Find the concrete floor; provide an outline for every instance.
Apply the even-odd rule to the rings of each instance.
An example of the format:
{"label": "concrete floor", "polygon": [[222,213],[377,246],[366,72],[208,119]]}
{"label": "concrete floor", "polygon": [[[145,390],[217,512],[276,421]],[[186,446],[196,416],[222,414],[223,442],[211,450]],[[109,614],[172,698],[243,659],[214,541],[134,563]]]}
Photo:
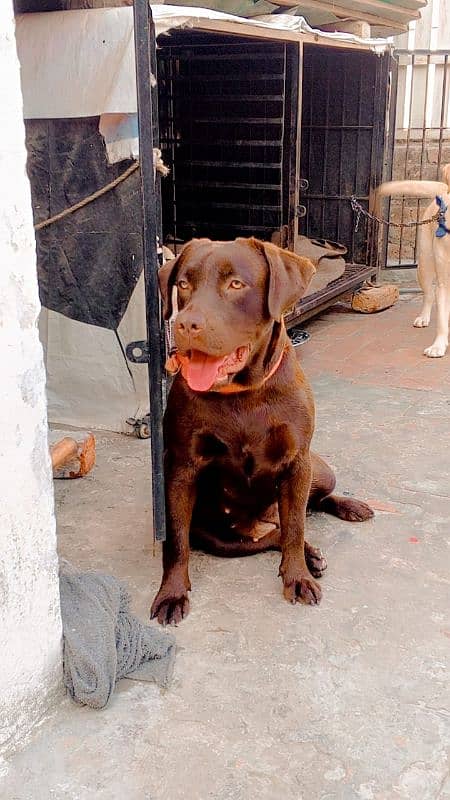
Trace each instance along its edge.
{"label": "concrete floor", "polygon": [[[335,310],[308,324],[312,339],[300,349],[300,357],[313,384],[317,403],[316,449],[337,468],[339,489],[372,501],[378,510],[373,521],[357,526],[320,514],[308,518],[308,540],[323,547],[330,567],[322,581],[324,596],[320,607],[289,606],[282,597],[277,571],[279,555],[272,553],[235,561],[193,554],[191,616],[175,631],[179,646],[173,687],[163,695],[155,686],[122,681],[109,707],[101,712],[82,709],[65,700],[41,726],[24,749],[2,767],[1,799],[9,800],[237,800],[442,800],[450,798],[449,754],[450,726],[448,666],[449,660],[449,491],[450,359],[426,360],[420,353],[431,340],[431,332],[411,329],[420,299],[409,294],[392,310],[368,318]],[[98,436],[98,466],[88,478],[56,485],[60,552],[79,566],[100,568],[128,581],[136,611],[145,617],[160,579],[160,555],[151,553],[148,442],[111,435]]]}

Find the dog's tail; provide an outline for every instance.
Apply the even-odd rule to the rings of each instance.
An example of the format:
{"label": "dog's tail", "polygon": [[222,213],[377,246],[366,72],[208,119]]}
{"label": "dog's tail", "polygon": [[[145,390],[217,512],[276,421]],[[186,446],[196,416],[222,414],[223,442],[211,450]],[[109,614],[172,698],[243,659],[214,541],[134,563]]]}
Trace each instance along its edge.
{"label": "dog's tail", "polygon": [[450,193],[450,163],[445,165],[442,169],[442,173],[443,177],[444,180],[447,185],[447,192]]}
{"label": "dog's tail", "polygon": [[412,180],[392,181],[381,184],[375,192],[375,214],[379,216],[382,197],[393,196],[397,195],[402,196],[418,198],[433,198],[437,195],[450,193],[450,164],[446,164],[442,169],[443,181],[428,181]]}
{"label": "dog's tail", "polygon": [[[401,181],[393,181],[384,183],[379,186],[376,193],[381,197],[397,195],[418,198],[431,198],[441,194],[446,194],[449,190],[449,186],[447,182],[433,181],[418,181],[405,180]],[[448,169],[448,176],[450,182],[450,164],[443,169]]]}

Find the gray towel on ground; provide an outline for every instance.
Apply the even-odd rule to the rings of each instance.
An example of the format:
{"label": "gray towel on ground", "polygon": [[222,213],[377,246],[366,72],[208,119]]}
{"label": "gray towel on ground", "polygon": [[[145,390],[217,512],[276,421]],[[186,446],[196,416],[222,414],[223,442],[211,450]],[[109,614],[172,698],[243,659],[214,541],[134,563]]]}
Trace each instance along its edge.
{"label": "gray towel on ground", "polygon": [[63,631],[64,666],[64,681],[69,694],[77,703],[95,708],[103,708],[108,702],[117,681],[126,676],[135,680],[152,681],[164,688],[168,686],[172,676],[175,653],[175,642],[174,637],[155,628],[143,624],[129,612],[130,597],[125,587],[115,577],[92,572],[82,573],[63,560],[60,566],[60,590]]}

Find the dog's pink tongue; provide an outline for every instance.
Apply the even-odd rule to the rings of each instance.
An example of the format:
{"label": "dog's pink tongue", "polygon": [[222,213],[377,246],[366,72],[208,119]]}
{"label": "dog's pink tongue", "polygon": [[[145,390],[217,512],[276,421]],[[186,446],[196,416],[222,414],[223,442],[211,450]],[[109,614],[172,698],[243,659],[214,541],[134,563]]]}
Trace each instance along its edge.
{"label": "dog's pink tongue", "polygon": [[190,388],[195,391],[207,391],[213,386],[217,379],[219,369],[225,358],[217,358],[198,351],[193,350],[186,368],[186,379]]}

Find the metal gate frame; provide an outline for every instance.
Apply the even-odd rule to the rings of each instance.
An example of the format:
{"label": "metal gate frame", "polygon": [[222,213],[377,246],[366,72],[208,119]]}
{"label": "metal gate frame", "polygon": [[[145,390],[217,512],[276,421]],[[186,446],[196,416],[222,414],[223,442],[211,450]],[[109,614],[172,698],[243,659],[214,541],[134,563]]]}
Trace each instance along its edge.
{"label": "metal gate frame", "polygon": [[[440,170],[443,164],[444,132],[449,131],[448,143],[450,147],[450,129],[445,123],[445,116],[448,112],[450,85],[450,50],[442,50],[420,49],[413,51],[403,49],[394,51],[397,67],[402,63],[411,68],[411,82],[409,90],[409,102],[407,110],[408,127],[396,126],[395,113],[397,109],[399,86],[397,77],[393,89],[395,100],[393,104],[392,134],[388,143],[387,158],[391,160],[391,170],[385,179],[403,180],[407,179],[422,180],[440,180]],[[380,247],[381,263],[384,269],[412,269],[417,267],[417,228],[415,234],[412,257],[407,260],[403,258],[404,248],[411,249],[411,245],[405,244],[403,229],[399,229],[398,258],[388,263],[389,246],[392,242],[392,226],[386,225],[380,236]],[[442,86],[439,119],[439,125],[427,124],[429,97],[429,67],[434,64],[443,67]],[[411,198],[402,198],[396,201],[401,204],[399,223],[419,221],[423,208],[431,201]],[[425,82],[420,125],[413,124],[413,117],[417,110],[415,106],[415,83],[417,79],[416,68],[426,68]],[[401,175],[392,171],[392,163],[396,140],[396,135],[399,130],[406,130],[404,168]],[[425,157],[427,144],[432,141],[437,144],[437,159],[435,168],[427,167]],[[383,204],[383,218],[393,221],[395,199],[388,198]],[[414,141],[421,142],[418,146],[420,153],[418,161],[409,158]],[[422,136],[413,136],[412,131],[418,132]],[[411,171],[411,162],[418,168]]]}
{"label": "metal gate frame", "polygon": [[156,51],[155,32],[149,0],[134,0],[134,25],[135,47],[140,168],[143,221],[143,249],[147,342],[129,343],[126,354],[130,357],[137,346],[142,350],[142,356],[135,360],[148,364],[150,411],[149,418],[152,473],[152,494],[153,536],[156,541],[166,541],[165,495],[163,461],[164,454],[163,425],[165,376],[163,367],[165,345],[157,276],[159,267],[157,243],[160,230],[161,210],[159,179],[155,177],[153,158],[153,145],[157,137],[157,95],[152,90],[151,74],[156,74]]}

